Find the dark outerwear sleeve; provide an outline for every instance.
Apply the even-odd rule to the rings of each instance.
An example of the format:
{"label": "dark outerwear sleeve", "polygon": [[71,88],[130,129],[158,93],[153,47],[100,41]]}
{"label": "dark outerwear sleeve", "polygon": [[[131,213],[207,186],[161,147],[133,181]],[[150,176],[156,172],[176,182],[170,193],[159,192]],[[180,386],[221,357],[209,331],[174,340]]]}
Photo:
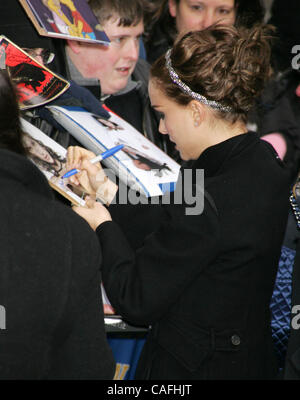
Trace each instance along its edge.
{"label": "dark outerwear sleeve", "polygon": [[165,218],[157,232],[149,235],[145,240],[144,245],[135,252],[130,248],[124,235],[116,223],[110,221],[102,224],[98,227],[96,232],[102,245],[103,253],[103,283],[109,298],[116,311],[132,323],[145,325],[149,325],[161,318],[195,279],[213,260],[217,256],[218,250],[219,232],[218,217],[210,205],[206,204],[202,215],[192,216],[185,216],[183,206],[166,206]]}

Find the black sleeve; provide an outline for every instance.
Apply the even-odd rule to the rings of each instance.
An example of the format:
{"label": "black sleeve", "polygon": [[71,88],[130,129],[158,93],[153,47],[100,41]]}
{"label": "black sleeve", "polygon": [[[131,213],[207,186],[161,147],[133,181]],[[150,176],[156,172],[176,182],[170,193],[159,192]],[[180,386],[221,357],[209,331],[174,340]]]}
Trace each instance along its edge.
{"label": "black sleeve", "polygon": [[165,212],[164,220],[158,230],[147,237],[143,246],[134,252],[130,247],[124,235],[116,223],[112,222],[106,222],[99,226],[96,232],[102,245],[103,253],[103,283],[108,296],[116,311],[134,324],[148,325],[157,320],[165,313],[192,281],[206,268],[216,255],[219,238],[219,232],[218,217],[208,203],[203,213],[197,216],[183,215],[182,210],[178,212],[180,206],[169,207]]}

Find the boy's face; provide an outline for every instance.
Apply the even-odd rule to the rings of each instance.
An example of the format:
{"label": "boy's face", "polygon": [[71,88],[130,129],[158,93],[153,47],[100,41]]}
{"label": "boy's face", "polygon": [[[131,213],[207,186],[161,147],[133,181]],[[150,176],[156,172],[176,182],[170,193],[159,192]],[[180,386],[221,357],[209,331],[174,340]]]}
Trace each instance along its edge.
{"label": "boy's face", "polygon": [[[134,69],[139,55],[139,41],[144,29],[142,20],[135,26],[123,27],[125,26],[118,26],[118,19],[112,19],[103,24],[104,30],[111,42],[109,46],[90,44],[77,43],[75,51],[73,46],[69,44],[71,58],[82,75],[87,78],[98,78],[100,81],[102,94],[113,94],[124,88],[127,84],[128,80]],[[72,51],[77,54],[75,58],[72,55]]]}

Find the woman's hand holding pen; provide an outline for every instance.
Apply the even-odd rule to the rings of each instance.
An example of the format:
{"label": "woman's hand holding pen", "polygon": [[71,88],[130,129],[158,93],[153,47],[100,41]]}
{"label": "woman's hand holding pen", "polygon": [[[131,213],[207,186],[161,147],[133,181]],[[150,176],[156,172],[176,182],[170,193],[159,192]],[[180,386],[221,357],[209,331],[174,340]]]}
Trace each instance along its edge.
{"label": "woman's hand holding pen", "polygon": [[95,201],[97,191],[103,182],[99,181],[99,173],[104,175],[106,177],[100,163],[92,164],[89,160],[95,157],[94,153],[78,146],[69,146],[67,153],[67,169],[76,168],[80,169],[80,172],[68,178],[70,183],[84,188],[84,190],[92,196],[85,198],[87,207],[80,207],[74,206],[73,210],[88,222],[92,229],[95,230],[102,222],[111,221],[111,216],[107,209],[101,204]]}
{"label": "woman's hand holding pen", "polygon": [[97,177],[102,168],[99,162],[95,164],[88,162],[95,157],[94,153],[78,146],[69,146],[67,153],[67,170],[71,169],[76,168],[81,171],[76,174],[68,178],[68,179],[71,184],[75,186],[81,186],[85,192],[95,197],[95,195],[101,183]]}

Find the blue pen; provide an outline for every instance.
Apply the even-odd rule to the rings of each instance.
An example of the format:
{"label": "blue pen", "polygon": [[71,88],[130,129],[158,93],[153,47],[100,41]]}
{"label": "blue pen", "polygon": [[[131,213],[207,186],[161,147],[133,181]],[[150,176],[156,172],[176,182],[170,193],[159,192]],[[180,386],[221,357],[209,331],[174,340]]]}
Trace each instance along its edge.
{"label": "blue pen", "polygon": [[[123,145],[118,145],[106,151],[101,154],[90,160],[89,161],[93,164],[107,158],[111,156],[120,150],[125,146]],[[78,169],[73,169],[71,170],[62,176],[62,179],[67,178],[81,171]]]}

